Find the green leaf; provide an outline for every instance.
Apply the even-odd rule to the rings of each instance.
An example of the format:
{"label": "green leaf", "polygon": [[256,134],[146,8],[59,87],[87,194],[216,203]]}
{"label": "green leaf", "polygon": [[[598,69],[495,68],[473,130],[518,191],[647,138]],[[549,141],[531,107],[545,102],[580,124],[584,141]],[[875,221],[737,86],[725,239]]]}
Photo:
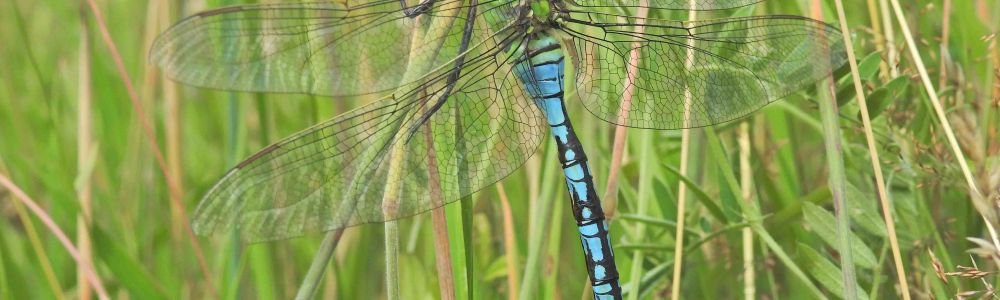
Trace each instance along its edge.
{"label": "green leaf", "polygon": [[858,70],[860,77],[864,80],[870,80],[878,73],[879,67],[882,62],[880,54],[876,52],[870,54],[861,60],[861,61],[858,65]]}
{"label": "green leaf", "polygon": [[711,197],[695,183],[686,177],[681,175],[679,171],[672,166],[664,164],[665,169],[680,179],[693,193],[696,197],[695,198],[709,211],[711,215],[724,224],[729,224],[728,220],[725,216],[722,210],[716,203],[712,201]]}
{"label": "green leaf", "polygon": [[856,224],[867,232],[882,237],[887,237],[887,232],[884,222],[879,213],[879,208],[875,204],[878,200],[870,194],[865,193],[849,182],[846,187],[849,208],[853,220]]}
{"label": "green leaf", "polygon": [[123,249],[112,240],[107,233],[95,226],[92,230],[94,240],[95,252],[116,278],[118,282],[122,284],[135,299],[167,299],[166,295],[162,289],[153,279],[150,273],[146,270],[144,266],[138,262]]}
{"label": "green leaf", "polygon": [[[809,246],[805,244],[799,243],[798,248],[804,269],[808,270],[809,274],[824,287],[832,293],[840,298],[844,298],[843,292],[844,288],[843,279],[841,275],[841,270],[835,265]],[[869,299],[867,294],[860,292],[864,290],[857,283],[852,283],[857,286],[856,290],[859,291],[857,298],[865,300]]]}
{"label": "green leaf", "polygon": [[[804,219],[809,227],[814,232],[825,242],[832,247],[837,248],[837,236],[835,218],[832,213],[812,203],[805,202],[803,205],[803,213]],[[863,241],[853,233],[849,231],[850,245],[855,264],[862,268],[871,269],[877,265],[877,259],[873,252],[869,249]]]}

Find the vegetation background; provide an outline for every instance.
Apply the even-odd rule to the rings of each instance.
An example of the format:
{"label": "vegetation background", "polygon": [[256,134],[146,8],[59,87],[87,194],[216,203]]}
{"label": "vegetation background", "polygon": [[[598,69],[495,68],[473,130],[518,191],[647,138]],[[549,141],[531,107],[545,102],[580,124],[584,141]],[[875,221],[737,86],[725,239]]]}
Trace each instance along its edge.
{"label": "vegetation background", "polygon": [[[996,35],[1000,27],[1000,2],[989,0],[904,0],[896,12],[890,0],[851,0],[844,4],[862,82],[896,233],[887,231],[850,67],[841,68],[829,82],[774,103],[750,118],[712,128],[691,130],[684,144],[681,131],[622,130],[594,118],[570,98],[569,104],[609,212],[616,252],[628,298],[668,298],[676,288],[683,299],[769,299],[856,298],[867,299],[995,297],[1000,247],[985,220],[996,220],[1000,196],[1000,63]],[[242,3],[238,0],[114,1],[0,0],[0,299],[91,299],[103,293],[119,299],[245,298],[284,299],[294,297],[323,238],[319,236],[244,246],[226,236],[190,237],[186,219],[205,191],[232,165],[274,141],[354,107],[363,100],[287,95],[242,94],[183,87],[166,80],[146,60],[152,39],[181,17],[203,9]],[[400,298],[515,299],[586,299],[589,295],[583,259],[550,141],[524,166],[505,180],[443,210],[447,231],[435,231],[430,213],[402,220],[398,240],[386,242],[381,224],[349,228],[342,237],[317,292],[323,299],[368,299],[395,296],[385,278],[398,278]],[[789,13],[816,17],[815,7],[829,23],[839,22],[834,1],[769,1],[733,14]],[[684,254],[679,288],[672,286],[680,188],[685,189]],[[44,222],[60,227],[80,253],[78,262]],[[385,268],[384,248],[399,247],[398,270]],[[951,128],[944,128],[933,103],[939,97]],[[897,238],[903,273],[896,266],[890,237]],[[86,279],[90,265],[102,287],[96,290]],[[685,176],[680,176],[681,148],[688,147]],[[834,203],[846,203],[848,214],[835,216]],[[910,44],[899,24],[901,15],[914,40]],[[851,218],[849,230],[834,221],[845,215]],[[951,135],[965,157],[955,157]],[[40,206],[38,211],[22,203],[29,198]],[[838,233],[846,233],[852,243],[838,242]],[[845,247],[853,260],[842,260]]]}

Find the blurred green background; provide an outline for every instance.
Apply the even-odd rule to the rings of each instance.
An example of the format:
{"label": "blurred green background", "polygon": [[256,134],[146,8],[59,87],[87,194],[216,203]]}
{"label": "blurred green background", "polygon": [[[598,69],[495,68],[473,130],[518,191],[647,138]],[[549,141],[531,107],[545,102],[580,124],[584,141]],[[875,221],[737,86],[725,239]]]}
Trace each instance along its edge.
{"label": "blurred green background", "polygon": [[[207,263],[203,271],[186,230],[186,219],[203,194],[227,169],[268,144],[360,104],[364,100],[220,92],[180,86],[165,79],[145,60],[153,38],[184,15],[243,1],[96,1],[141,105],[134,105],[87,2],[42,0],[0,0],[0,172],[38,203],[74,242],[82,245],[111,297],[125,299],[249,298],[284,299],[294,297],[323,236],[243,246],[225,235],[196,238]],[[763,299],[809,299],[821,297],[808,286],[833,299],[843,296],[830,183],[845,183],[859,298],[896,299],[901,298],[849,69],[835,72],[835,96],[826,85],[788,97],[739,122],[691,131],[685,242],[681,294],[683,299],[732,299],[744,297],[744,269],[740,186],[749,185],[762,216],[759,220],[770,244],[757,231],[752,248],[753,297]],[[990,0],[905,0],[901,6],[933,85],[941,98],[982,198],[972,194],[924,89],[909,47],[885,0],[854,0],[844,3],[868,100],[911,297],[945,299],[967,293],[996,298],[987,291],[1000,282],[1000,276],[958,268],[962,266],[992,273],[1000,259],[983,219],[995,219],[1000,198],[1000,60],[996,34],[1000,27],[1000,3]],[[576,299],[589,297],[586,272],[565,189],[550,142],[546,141],[528,163],[500,184],[445,208],[454,289],[440,290],[430,213],[400,221],[399,275],[402,299],[427,299],[453,293],[458,299],[505,299],[520,294],[542,299]],[[570,113],[589,154],[599,190],[603,195],[612,168],[619,174],[613,201],[612,236],[627,295],[646,299],[669,298],[673,265],[681,131],[628,130],[621,165],[611,165],[615,126],[602,122],[569,98]],[[78,265],[49,230],[15,198],[8,187],[0,187],[0,299],[90,299],[96,296],[78,277]],[[340,241],[317,295],[326,299],[377,299],[386,297],[383,225],[351,227]],[[838,22],[832,1],[774,1],[743,10],[757,15],[778,12],[811,16],[810,6],[819,3],[827,22]],[[824,129],[819,103],[837,97],[839,137]],[[747,126],[751,172],[738,186],[740,126]],[[846,182],[829,177],[831,159],[843,159]],[[144,132],[147,124],[155,133],[157,152]],[[828,141],[842,141],[840,151],[825,151]],[[791,260],[782,260],[774,249],[781,249]],[[177,180],[174,186],[167,185],[166,174]],[[503,216],[508,202],[511,219]],[[721,140],[722,152],[712,150]]]}

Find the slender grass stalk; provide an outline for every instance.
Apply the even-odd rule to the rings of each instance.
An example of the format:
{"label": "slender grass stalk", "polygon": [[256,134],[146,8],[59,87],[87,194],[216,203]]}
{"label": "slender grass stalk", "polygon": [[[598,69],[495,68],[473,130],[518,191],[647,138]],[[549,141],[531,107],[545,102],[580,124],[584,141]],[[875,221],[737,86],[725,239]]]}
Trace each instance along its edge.
{"label": "slender grass stalk", "polygon": [[[836,101],[836,83],[830,78],[819,82],[817,86],[821,91],[818,96],[819,107],[823,129],[823,138],[826,151],[826,159],[828,170],[828,181],[833,203],[836,218],[837,238],[837,250],[840,257],[840,264],[844,298],[848,300],[857,299],[858,295],[851,243],[850,215],[848,209],[846,169],[844,163],[842,139],[839,120],[839,108]],[[811,7],[813,18],[823,21],[820,0],[813,0]],[[844,31],[843,35],[849,35],[850,31]],[[817,63],[828,64],[825,60]],[[861,84],[856,84],[856,88],[860,88]]]}
{"label": "slender grass stalk", "polygon": [[445,208],[441,202],[442,201],[439,173],[437,166],[437,159],[433,147],[434,143],[433,136],[429,126],[424,129],[425,139],[431,149],[428,152],[428,171],[430,195],[438,208],[431,210],[432,226],[435,240],[434,247],[435,248],[436,268],[438,278],[440,295],[443,300],[451,300],[455,299],[455,284],[453,276],[453,266],[451,256],[451,246],[447,218]]}
{"label": "slender grass stalk", "polygon": [[[78,250],[50,216],[34,201],[29,197],[4,174],[0,174],[0,186],[2,186],[12,193],[15,199],[19,200],[18,204],[23,204],[37,217],[60,242],[77,264],[87,267],[80,271],[85,274],[87,280],[94,289],[100,300],[110,299],[96,272],[90,264],[82,263],[83,258]],[[62,291],[57,290],[57,295]]]}
{"label": "slender grass stalk", "polygon": [[[907,20],[899,4],[898,0],[890,0],[894,14],[903,33],[910,54],[916,66],[923,84],[942,128],[946,136],[953,154],[957,161],[971,193],[973,203],[986,220],[988,225],[997,218],[993,212],[992,205],[986,202],[977,185],[960,146],[958,143],[953,130],[938,96],[937,92],[931,81],[925,65],[918,49],[918,47],[909,29]],[[1000,249],[1000,244],[996,246]]]}
{"label": "slender grass stalk", "polygon": [[[816,299],[827,299],[826,295],[818,288],[788,255],[774,239],[763,225],[760,210],[757,203],[738,198],[736,202],[738,204],[743,215],[750,227],[767,248],[771,251],[806,288],[813,293]],[[704,131],[707,137],[709,157],[718,164],[727,185],[733,191],[741,191],[738,180],[730,169],[731,165],[729,163],[721,142],[713,127],[705,127]],[[737,195],[739,198],[743,195]],[[768,252],[763,254],[767,256]]]}
{"label": "slender grass stalk", "polygon": [[406,150],[406,143],[398,141],[393,144],[393,148],[390,153],[389,168],[387,178],[387,184],[383,195],[382,210],[386,220],[392,220],[384,223],[385,237],[384,235],[386,272],[385,277],[386,298],[389,300],[395,300],[400,299],[399,292],[399,264],[398,259],[399,253],[399,236],[398,221],[395,221],[398,215],[399,201],[402,178],[403,178],[402,169],[405,158]]}
{"label": "slender grass stalk", "polygon": [[[151,120],[146,114],[132,83],[127,70],[107,27],[105,20],[94,0],[86,0],[88,5],[101,33],[103,41],[110,52],[116,66],[117,72],[125,87],[132,105],[133,110],[142,124],[143,132],[155,157],[161,172],[167,184],[171,200],[179,207],[185,207],[180,201],[178,180],[169,174],[166,160],[160,149]],[[185,221],[185,230],[201,270],[203,278],[210,295],[214,298],[219,297],[213,285],[207,262],[200,245],[190,225]],[[181,210],[184,219],[188,220],[185,210]]]}
{"label": "slender grass stalk", "polygon": [[951,0],[943,0],[942,15],[942,28],[941,39],[939,47],[940,63],[938,73],[939,78],[938,87],[940,89],[944,89],[948,80],[948,62],[950,58],[950,53],[949,49],[951,20],[952,2]]}
{"label": "slender grass stalk", "polygon": [[[62,300],[66,299],[62,288],[56,275],[46,250],[39,237],[38,232],[34,225],[31,221],[26,212],[23,205],[19,202],[15,202],[14,207],[19,219],[24,227],[32,249],[36,255],[47,283],[53,294],[57,300]],[[85,274],[82,270],[78,270],[81,274]],[[78,264],[78,266],[90,266],[88,265],[82,265]]]}
{"label": "slender grass stalk", "polygon": [[79,300],[90,300],[92,293],[84,275],[83,269],[89,269],[92,264],[92,248],[89,233],[92,217],[92,184],[91,179],[92,151],[92,107],[91,48],[91,39],[89,23],[87,21],[85,7],[80,2],[80,34],[78,54],[77,130],[77,180],[75,186],[80,207],[77,216],[77,246],[80,251],[81,259],[77,267],[77,283]]}
{"label": "slender grass stalk", "polygon": [[[886,47],[885,37],[883,35],[882,25],[878,7],[876,0],[866,0],[867,8],[869,13],[870,25],[872,29],[873,43],[876,49],[876,51],[885,55]],[[880,73],[882,80],[887,81],[892,79],[888,77],[890,73],[888,60],[883,59],[880,65]]]}
{"label": "slender grass stalk", "polygon": [[[750,150],[749,121],[740,123],[739,132],[740,181],[741,193],[744,201],[753,201],[752,186],[752,170],[750,160]],[[744,227],[741,231],[743,255],[744,298],[748,300],[754,299],[756,294],[756,274],[754,266],[754,252],[753,235],[752,230],[748,227]]]}
{"label": "slender grass stalk", "polygon": [[502,181],[496,184],[499,199],[500,199],[503,217],[504,247],[506,262],[508,293],[508,300],[515,300],[518,293],[518,277],[517,267],[519,263],[517,248],[517,240],[515,236],[513,220],[513,216],[508,198]]}
{"label": "slender grass stalk", "polygon": [[[683,182],[679,182],[677,198],[677,214],[676,218],[678,226],[675,232],[675,243],[673,260],[674,262],[673,271],[671,279],[671,300],[678,300],[680,295],[680,289],[681,273],[683,264],[684,234],[686,207],[687,185]],[[682,177],[687,177],[688,162],[690,143],[690,130],[688,124],[689,116],[691,112],[692,96],[690,89],[685,89],[684,124],[685,129],[682,129],[681,148],[679,172]],[[688,44],[687,55],[685,63],[686,68],[690,69],[694,62],[694,39],[689,39]],[[690,6],[689,16],[689,20],[693,21],[697,20],[697,14],[695,9],[697,4],[695,0],[688,1]]]}
{"label": "slender grass stalk", "polygon": [[[639,168],[639,179],[636,214],[640,216],[644,216],[648,215],[649,206],[651,205],[653,179],[652,170],[653,164],[641,164]],[[638,286],[643,274],[643,263],[645,260],[645,253],[640,249],[636,249],[633,253],[630,280],[630,286]],[[640,138],[640,157],[641,161],[656,161],[655,150],[652,143],[653,137],[651,132],[644,132]],[[643,222],[638,222],[635,227],[635,232],[634,236],[639,240],[646,235],[646,224]],[[635,289],[629,295],[629,299],[634,300],[639,298],[639,289]]]}
{"label": "slender grass stalk", "polygon": [[[162,78],[160,83],[163,93],[164,108],[165,118],[164,123],[166,147],[166,157],[168,165],[168,172],[176,178],[183,176],[181,145],[182,123],[180,114],[181,106],[178,94],[178,90],[177,83],[166,78]],[[170,202],[172,223],[171,232],[175,240],[180,240],[184,228],[183,224],[189,221],[184,218],[183,207],[177,206],[182,201],[179,200]],[[162,22],[160,28],[166,28],[168,25],[166,12],[170,11],[167,2],[162,0],[158,0],[157,3],[162,3],[159,10],[163,12],[161,18]],[[178,192],[171,195],[184,195],[183,181],[178,181],[177,186]]]}
{"label": "slender grass stalk", "polygon": [[[879,201],[881,206],[896,269],[897,281],[900,285],[902,297],[906,300],[910,299],[909,288],[898,242],[892,208],[891,208],[882,172],[881,165],[872,127],[867,102],[858,68],[857,62],[854,52],[854,47],[842,0],[835,0],[838,17],[845,45],[859,107],[870,158],[875,178]],[[853,282],[844,282],[845,286],[853,286]]]}
{"label": "slender grass stalk", "polygon": [[[640,175],[641,181],[639,185],[637,214],[646,216],[651,196],[652,177],[650,173],[651,164],[642,164],[640,168]],[[627,71],[628,82],[638,82],[638,70],[642,46],[638,41],[632,44],[633,48],[630,52],[630,60]],[[637,249],[633,254],[630,278],[630,285],[638,287],[643,271],[644,252]],[[636,88],[634,84],[629,84],[624,91],[622,105],[619,112],[618,124],[625,124],[629,113]],[[615,136],[616,150],[620,153],[613,153],[612,169],[616,174],[621,162],[621,153],[623,149],[617,145],[618,141],[624,143],[626,131],[623,125],[617,125]],[[653,161],[652,149],[650,133],[645,133],[641,141],[642,161]],[[647,1],[642,0],[637,13],[638,17],[638,23],[635,30],[640,34],[644,31],[643,20],[648,14]],[[635,228],[635,237],[642,237],[646,229],[644,223],[639,223]],[[610,179],[605,195],[615,195],[617,188],[611,191],[612,185]],[[637,288],[629,295],[629,299],[636,300],[639,296]]]}
{"label": "slender grass stalk", "polygon": [[898,67],[899,61],[899,55],[895,43],[895,33],[888,3],[888,0],[878,0],[881,14],[882,27],[884,30],[883,36],[885,40],[885,45],[887,61],[889,68],[889,73],[891,78],[895,78],[899,76],[899,71]]}
{"label": "slender grass stalk", "polygon": [[344,229],[329,231],[324,238],[319,249],[314,258],[310,267],[299,288],[295,298],[297,300],[308,300],[313,299],[320,282],[322,282],[327,264],[333,255],[335,249],[340,240],[343,235]]}
{"label": "slender grass stalk", "polygon": [[[521,280],[521,288],[518,299],[536,299],[538,282],[541,277],[544,250],[547,243],[546,237],[552,220],[551,216],[555,200],[554,184],[543,184],[551,177],[557,173],[555,169],[555,163],[542,164],[542,172],[537,181],[542,183],[537,198],[546,200],[532,201],[534,205],[530,211],[531,230],[529,231],[528,248],[528,254],[526,259],[524,275]],[[547,143],[546,149],[543,161],[548,161],[546,158],[550,158],[554,143]]]}

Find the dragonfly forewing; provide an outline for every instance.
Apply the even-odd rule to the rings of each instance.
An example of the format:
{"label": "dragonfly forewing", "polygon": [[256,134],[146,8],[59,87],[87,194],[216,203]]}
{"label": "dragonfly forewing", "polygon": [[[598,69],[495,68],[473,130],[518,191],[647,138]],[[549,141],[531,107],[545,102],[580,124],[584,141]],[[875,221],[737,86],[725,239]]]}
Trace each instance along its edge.
{"label": "dragonfly forewing", "polygon": [[[421,13],[433,16],[438,22],[423,22],[407,14],[408,9],[395,0],[386,0],[354,5],[347,5],[332,1],[327,2],[250,5],[221,8],[200,13],[184,19],[159,37],[152,48],[151,61],[160,67],[167,76],[189,85],[234,91],[312,94],[334,96],[365,95],[391,92],[445,64],[435,59],[441,55],[456,55],[457,45],[448,42],[461,36],[462,28],[453,21],[460,18],[466,4],[460,0],[438,0]],[[433,34],[416,37],[420,33]],[[405,78],[407,74],[419,75]]]}
{"label": "dragonfly forewing", "polygon": [[679,10],[716,10],[736,8],[751,5],[760,2],[764,0],[616,0],[568,0],[567,2],[575,6],[592,8],[605,7],[611,8],[632,7],[643,7],[656,9]]}
{"label": "dragonfly forewing", "polygon": [[[382,222],[418,214],[460,199],[496,182],[520,167],[541,142],[546,126],[542,114],[524,93],[523,87],[512,74],[514,56],[505,50],[523,41],[523,32],[509,30],[493,32],[485,22],[466,26],[466,19],[457,19],[453,28],[470,28],[474,31],[461,54],[463,61],[461,70],[440,67],[406,85],[398,87],[385,98],[313,127],[266,148],[235,167],[205,196],[195,213],[194,228],[200,235],[237,230],[245,241],[255,242],[281,239],[368,223]],[[457,55],[446,51],[463,40],[450,34],[439,51],[432,51],[434,61],[454,62]],[[393,211],[387,215],[384,204],[392,201]],[[395,194],[398,199],[386,199]]]}

